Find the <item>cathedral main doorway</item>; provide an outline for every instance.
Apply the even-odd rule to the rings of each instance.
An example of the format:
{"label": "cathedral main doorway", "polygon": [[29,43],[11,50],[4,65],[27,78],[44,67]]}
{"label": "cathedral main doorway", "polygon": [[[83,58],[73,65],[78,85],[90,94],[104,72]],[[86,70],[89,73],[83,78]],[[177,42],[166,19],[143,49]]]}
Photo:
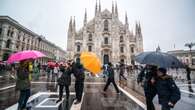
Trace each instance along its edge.
{"label": "cathedral main doorway", "polygon": [[109,60],[109,55],[107,54],[105,54],[103,58],[103,62],[104,64],[108,64]]}

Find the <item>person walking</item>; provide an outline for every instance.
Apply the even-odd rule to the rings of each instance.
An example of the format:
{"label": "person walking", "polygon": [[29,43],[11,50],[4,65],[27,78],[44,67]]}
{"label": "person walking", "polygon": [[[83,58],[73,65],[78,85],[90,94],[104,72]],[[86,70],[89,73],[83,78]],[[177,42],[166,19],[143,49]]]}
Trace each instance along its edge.
{"label": "person walking", "polygon": [[146,102],[147,110],[155,110],[154,104],[153,103],[153,99],[155,96],[157,92],[155,87],[154,83],[157,73],[157,66],[150,65],[146,65],[145,69],[144,67],[143,69],[138,75],[138,76],[137,80],[138,84],[143,82],[144,83],[143,87],[144,85],[144,90]]}
{"label": "person walking", "polygon": [[26,108],[26,105],[28,100],[30,96],[30,87],[31,89],[30,85],[31,86],[29,77],[30,73],[28,65],[29,62],[27,61],[21,61],[21,62],[18,69],[17,70],[17,74],[16,72],[17,77],[16,82],[16,88],[15,88],[17,92],[19,90],[20,91],[20,95],[18,101],[18,110],[22,110]]}
{"label": "person walking", "polygon": [[155,88],[156,86],[159,102],[160,105],[161,103],[161,110],[169,110],[174,107],[176,103],[180,100],[181,96],[181,94],[178,87],[176,85],[174,81],[171,76],[167,75],[167,70],[164,68],[159,68],[157,74],[157,79],[155,83]]}
{"label": "person walking", "polygon": [[186,73],[186,77],[188,82],[188,86],[189,92],[194,92],[191,85],[191,75],[190,77],[191,72],[191,68],[187,65],[185,67],[187,75]]}
{"label": "person walking", "polygon": [[108,72],[108,78],[105,86],[103,90],[103,93],[105,93],[107,89],[111,82],[113,84],[117,93],[119,94],[120,92],[115,82],[114,73],[114,71],[111,63],[109,61],[107,70]]}
{"label": "person walking", "polygon": [[105,80],[108,74],[108,64],[104,64],[102,70],[103,68],[103,76],[104,80]]}
{"label": "person walking", "polygon": [[125,64],[122,62],[120,62],[119,71],[119,80],[122,81],[122,77],[125,81],[126,80],[128,79],[124,76],[125,70]]}
{"label": "person walking", "polygon": [[77,104],[81,102],[83,92],[84,86],[84,81],[85,77],[83,65],[80,63],[80,58],[77,58],[76,61],[76,63],[73,63],[72,67],[73,65],[73,73],[75,77],[75,88],[76,96],[76,100],[74,104]]}
{"label": "person walking", "polygon": [[53,69],[53,73],[52,77],[54,82],[56,81],[57,78],[58,80],[58,76],[59,68],[57,63],[56,63]]}
{"label": "person walking", "polygon": [[39,65],[34,64],[33,68],[34,66],[33,70],[34,76],[34,80],[38,80],[39,78],[40,73],[38,72],[40,72],[38,66]]}
{"label": "person walking", "polygon": [[28,63],[29,75],[29,79],[32,80],[33,68],[33,62],[31,58],[28,62],[30,63]]}
{"label": "person walking", "polygon": [[70,91],[69,92],[69,87],[71,84],[71,75],[72,71],[69,63],[65,63],[67,64],[65,66],[61,65],[60,68],[60,70],[62,73],[61,77],[58,79],[59,91],[59,98],[56,103],[57,103],[62,100],[63,92],[64,87],[65,87],[66,95],[66,101],[70,100],[69,99]]}

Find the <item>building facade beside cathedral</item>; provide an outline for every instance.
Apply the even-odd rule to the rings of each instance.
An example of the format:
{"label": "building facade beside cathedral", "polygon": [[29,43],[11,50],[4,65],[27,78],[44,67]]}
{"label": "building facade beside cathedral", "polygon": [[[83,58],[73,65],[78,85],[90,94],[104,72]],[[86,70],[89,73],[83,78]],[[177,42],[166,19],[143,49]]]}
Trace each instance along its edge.
{"label": "building facade beside cathedral", "polygon": [[76,20],[71,18],[69,23],[67,47],[67,53],[69,54],[69,58],[73,59],[78,58],[82,51],[88,51],[96,53],[103,63],[111,62],[116,64],[117,63],[121,61],[125,63],[126,64],[134,64],[134,58],[136,54],[142,52],[143,50],[143,41],[140,23],[136,23],[135,28],[135,32],[131,31],[130,32],[127,14],[125,16],[125,21],[124,25],[120,20],[119,21],[117,4],[112,4],[112,11],[110,11],[106,9],[102,11],[101,8],[101,4],[97,5],[97,1],[96,3],[95,8],[95,16],[92,20],[88,21],[87,18],[87,13],[85,9],[85,12],[83,26],[80,30],[76,31],[75,21]]}

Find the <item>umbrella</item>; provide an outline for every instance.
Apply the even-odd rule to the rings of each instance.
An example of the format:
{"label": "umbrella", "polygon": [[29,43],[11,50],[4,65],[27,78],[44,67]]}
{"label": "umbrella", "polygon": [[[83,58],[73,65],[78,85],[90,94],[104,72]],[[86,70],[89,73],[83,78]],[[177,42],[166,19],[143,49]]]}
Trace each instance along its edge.
{"label": "umbrella", "polygon": [[27,51],[22,51],[15,53],[14,53],[9,57],[7,62],[9,63],[18,62],[24,60],[30,59],[34,59],[42,57],[44,57],[46,56],[42,53],[38,51],[34,50],[25,50]]}
{"label": "umbrella", "polygon": [[160,67],[169,68],[173,67],[176,68],[182,68],[184,67],[183,63],[179,61],[176,57],[171,55],[167,53],[165,53],[158,51],[154,51],[152,52],[143,52],[137,55],[135,58],[136,61],[142,64],[146,64],[155,65]]}
{"label": "umbrella", "polygon": [[54,62],[50,61],[46,64],[49,66],[53,66],[53,67],[57,64]]}
{"label": "umbrella", "polygon": [[97,55],[91,52],[82,52],[80,57],[81,61],[82,65],[83,63],[84,68],[91,72],[95,75],[95,74],[100,73],[101,69],[101,64],[100,59],[96,56]]}

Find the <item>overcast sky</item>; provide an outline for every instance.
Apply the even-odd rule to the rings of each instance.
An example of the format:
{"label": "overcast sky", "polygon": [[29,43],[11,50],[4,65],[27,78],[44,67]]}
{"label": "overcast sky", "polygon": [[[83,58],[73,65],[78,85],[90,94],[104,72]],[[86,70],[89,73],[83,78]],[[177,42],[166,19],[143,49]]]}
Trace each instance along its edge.
{"label": "overcast sky", "polygon": [[[144,42],[144,50],[154,50],[159,44],[163,51],[166,51],[176,49],[188,49],[183,45],[188,42],[195,42],[195,0],[116,0],[118,5],[119,16],[121,21],[124,22],[125,11],[127,12],[129,20],[130,28],[134,29],[136,20],[140,21],[142,27],[142,31]],[[70,16],[75,16],[77,29],[78,30],[82,27],[83,23],[84,14],[85,8],[87,8],[88,20],[92,19],[94,17],[95,5],[96,0],[0,0],[0,15],[7,15],[11,17],[17,21],[24,26],[28,28],[38,34],[45,36],[48,40],[65,49],[66,49],[67,37],[67,33]],[[102,10],[106,8],[111,11],[112,4],[112,0],[101,0]]]}

